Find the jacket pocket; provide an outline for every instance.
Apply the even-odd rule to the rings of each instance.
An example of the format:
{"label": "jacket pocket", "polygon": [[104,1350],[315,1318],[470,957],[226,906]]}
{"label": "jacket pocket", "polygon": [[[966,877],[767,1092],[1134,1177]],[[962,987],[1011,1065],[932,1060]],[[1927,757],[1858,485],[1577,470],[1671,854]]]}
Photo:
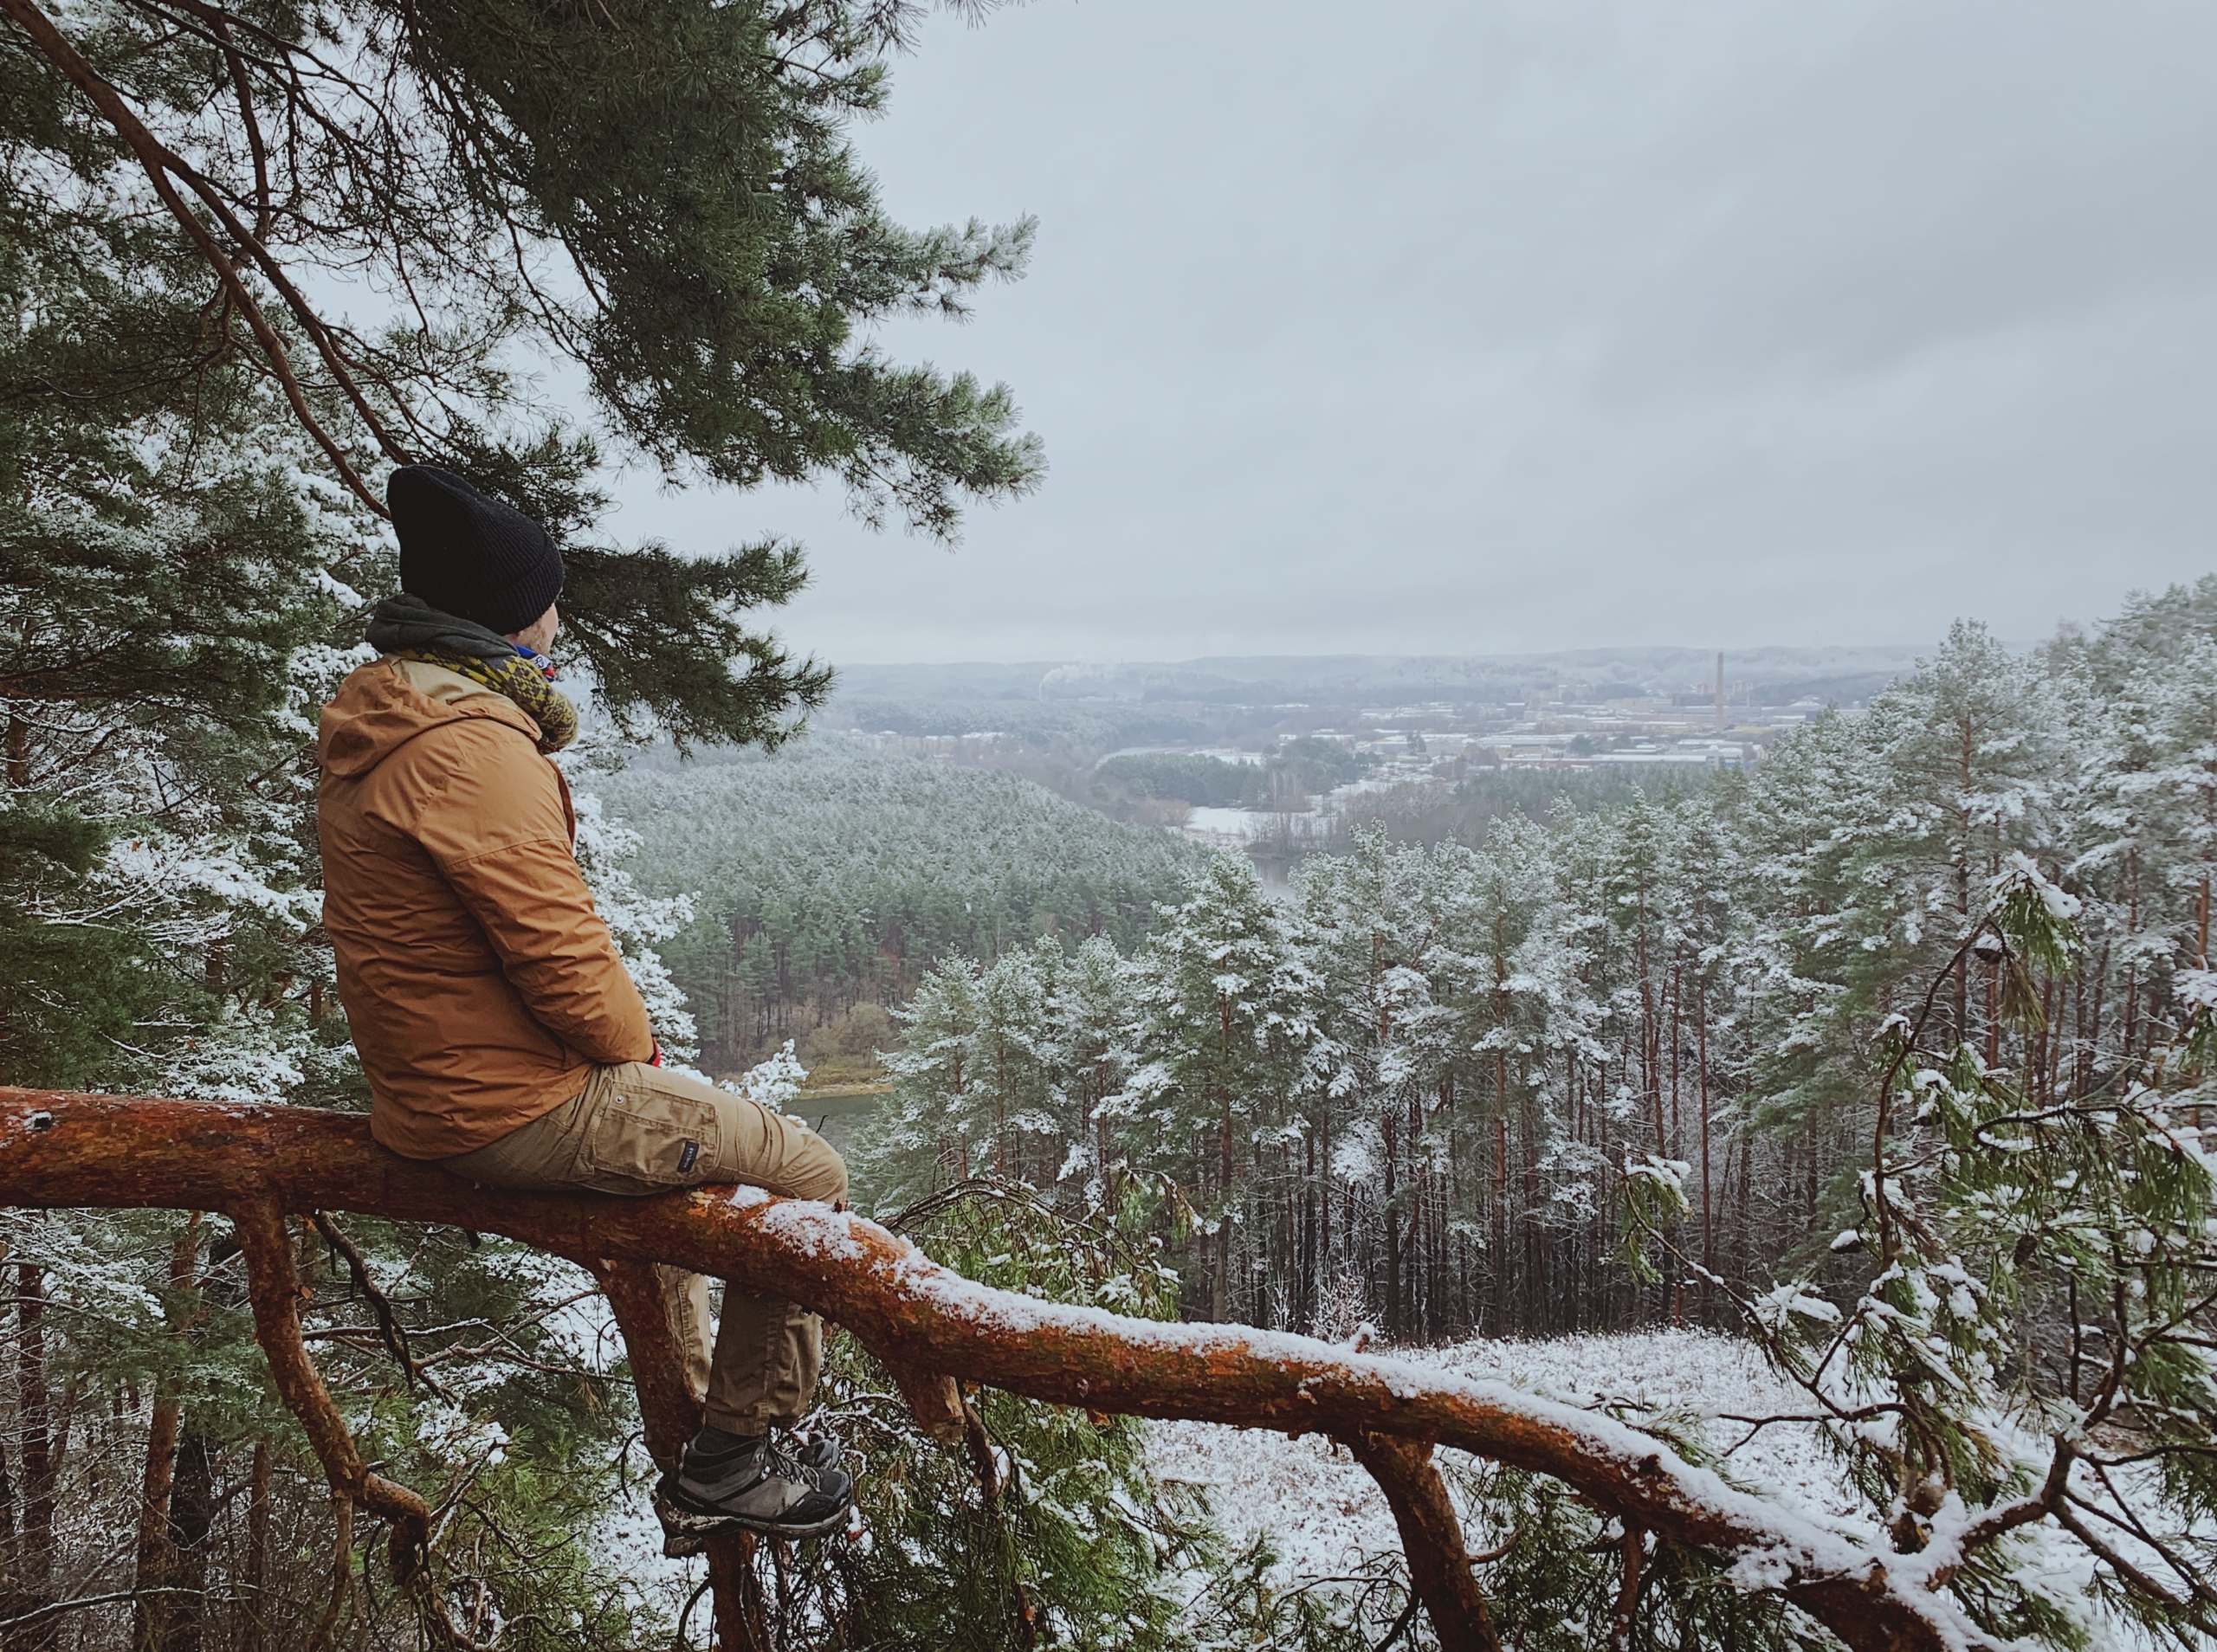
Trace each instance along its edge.
{"label": "jacket pocket", "polygon": [[595,1174],[624,1178],[666,1186],[698,1184],[709,1166],[719,1161],[720,1124],[714,1108],[705,1103],[661,1094],[611,1098],[591,1124],[585,1154]]}

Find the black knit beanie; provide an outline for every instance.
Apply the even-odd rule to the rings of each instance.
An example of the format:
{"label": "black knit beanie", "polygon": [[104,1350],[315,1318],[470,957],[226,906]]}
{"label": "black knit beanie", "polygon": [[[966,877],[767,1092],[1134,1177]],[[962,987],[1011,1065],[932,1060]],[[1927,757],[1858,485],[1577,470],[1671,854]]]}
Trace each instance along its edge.
{"label": "black knit beanie", "polygon": [[417,465],[397,468],[388,480],[387,498],[398,544],[402,588],[437,609],[504,635],[521,630],[536,621],[558,597],[564,585],[564,567],[559,553],[544,526],[506,504],[486,497],[455,474],[436,466]]}

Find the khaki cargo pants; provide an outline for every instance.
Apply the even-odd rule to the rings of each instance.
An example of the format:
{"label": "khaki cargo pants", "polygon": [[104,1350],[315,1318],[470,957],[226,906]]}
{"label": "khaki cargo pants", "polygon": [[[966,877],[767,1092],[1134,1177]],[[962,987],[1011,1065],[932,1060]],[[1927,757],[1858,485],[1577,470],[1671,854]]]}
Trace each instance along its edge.
{"label": "khaki cargo pants", "polygon": [[[838,1204],[847,1196],[847,1171],[837,1152],[806,1126],[754,1102],[650,1065],[631,1063],[596,1068],[581,1094],[493,1144],[443,1161],[445,1168],[481,1184],[529,1191],[585,1189],[637,1197],[701,1184],[747,1184],[782,1196]],[[747,1294],[727,1281],[721,1322],[710,1355],[708,1281],[688,1274],[679,1307],[681,1341],[688,1348],[692,1386],[707,1396],[707,1422],[733,1433],[753,1435],[798,1420],[810,1404],[821,1369],[821,1326],[818,1315],[781,1298]]]}

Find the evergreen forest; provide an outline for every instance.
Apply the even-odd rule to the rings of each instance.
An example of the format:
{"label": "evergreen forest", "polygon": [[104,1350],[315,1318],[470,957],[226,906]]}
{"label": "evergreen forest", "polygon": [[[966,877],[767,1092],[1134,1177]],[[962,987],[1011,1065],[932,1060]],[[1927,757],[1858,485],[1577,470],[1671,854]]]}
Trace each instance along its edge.
{"label": "evergreen forest", "polygon": [[[1923,664],[1856,715],[1835,714],[1779,743],[1761,767],[1654,797],[1612,776],[1628,800],[1499,814],[1471,837],[1411,843],[1374,823],[1348,850],[1301,861],[1290,903],[1272,897],[1244,857],[1221,853],[1194,872],[1139,946],[1064,935],[940,963],[905,1009],[896,1094],[871,1135],[866,1172],[889,1209],[973,1174],[1016,1178],[1076,1206],[1145,1203],[1179,1259],[1187,1312],[1301,1330],[1367,1319],[1393,1339],[1537,1335],[1657,1321],[1733,1326],[1740,1310],[1723,1286],[1805,1267],[1826,1278],[1826,1244],[1856,1222],[1876,1099],[1865,1074],[1936,972],[1944,978],[1925,1037],[2014,1074],[2043,1107],[2147,1085],[2176,1092],[2195,1118],[2201,1076],[2183,1050],[2208,990],[2212,880],[2217,874],[2217,580],[2136,601],[2113,621],[2023,654],[1963,623]],[[2072,906],[2078,942],[2067,965],[2019,979],[1998,947],[1966,944],[1998,882],[2023,872]],[[1660,1168],[1689,1202],[1660,1278],[1622,1262],[1625,1195]],[[2027,1320],[2025,1357],[2061,1371],[2068,1340]],[[2038,1030],[2016,1018],[2031,993]]]}
{"label": "evergreen forest", "polygon": [[992,957],[1046,934],[1136,946],[1199,852],[1172,834],[1114,822],[1009,773],[878,753],[863,743],[834,735],[811,739],[773,755],[720,755],[689,763],[655,753],[594,783],[607,810],[637,834],[639,887],[655,898],[686,900],[692,916],[658,947],[698,1026],[702,1062],[712,1071],[740,1071],[862,1005],[898,1006],[944,956]]}

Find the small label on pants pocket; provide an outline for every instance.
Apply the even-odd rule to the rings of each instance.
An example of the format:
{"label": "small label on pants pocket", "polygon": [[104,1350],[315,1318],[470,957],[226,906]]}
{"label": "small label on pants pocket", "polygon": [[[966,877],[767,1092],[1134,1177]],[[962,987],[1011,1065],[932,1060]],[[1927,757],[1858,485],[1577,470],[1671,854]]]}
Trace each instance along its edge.
{"label": "small label on pants pocket", "polygon": [[699,1156],[700,1145],[697,1141],[688,1139],[682,1142],[678,1162],[678,1169],[681,1174],[689,1172],[693,1168]]}

